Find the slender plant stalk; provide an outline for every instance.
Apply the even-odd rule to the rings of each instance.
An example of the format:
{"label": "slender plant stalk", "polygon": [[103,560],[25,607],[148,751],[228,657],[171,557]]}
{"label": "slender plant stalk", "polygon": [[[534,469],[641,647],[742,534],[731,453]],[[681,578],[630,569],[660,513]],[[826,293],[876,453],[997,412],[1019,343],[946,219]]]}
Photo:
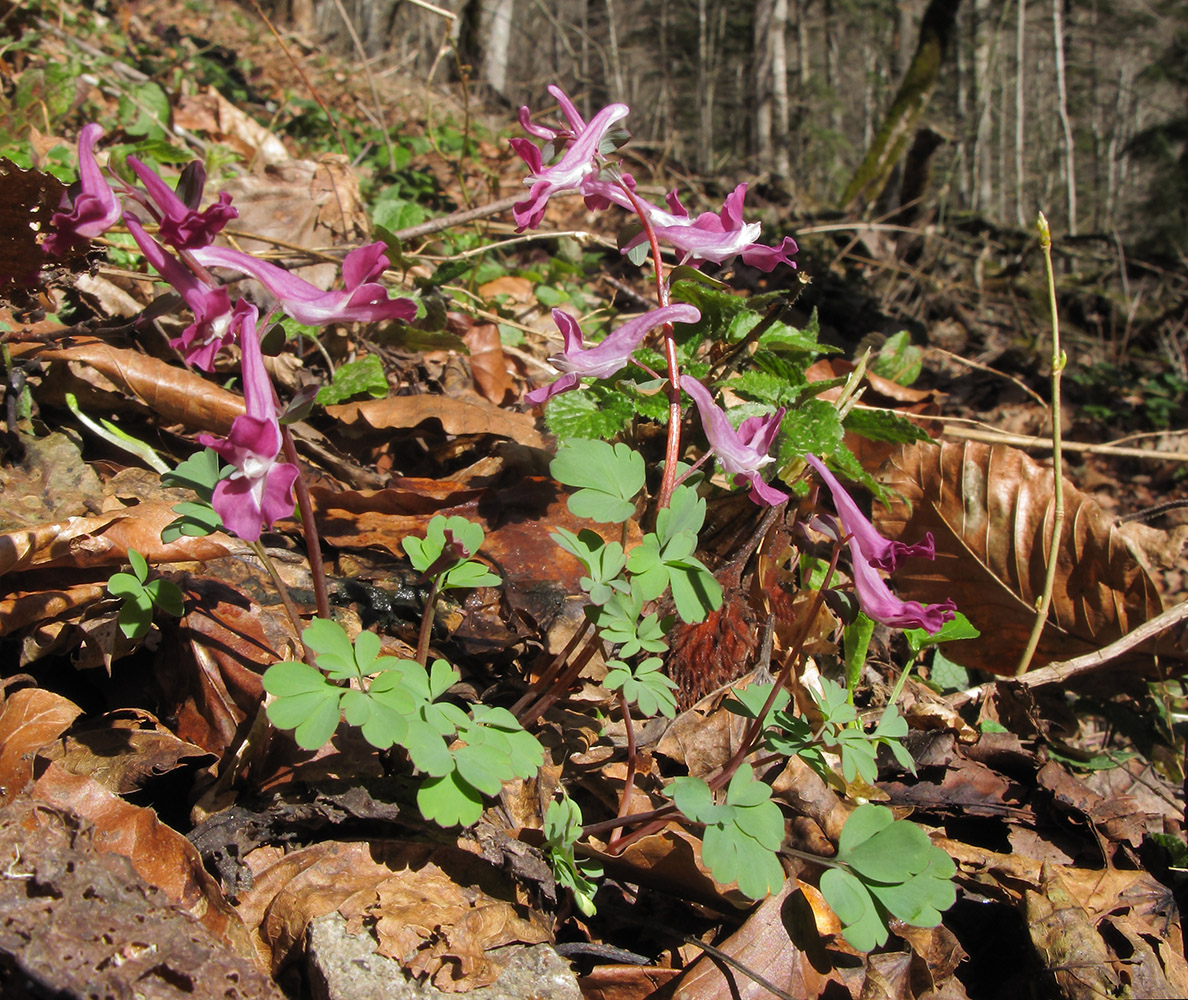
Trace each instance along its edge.
{"label": "slender plant stalk", "polygon": [[[630,713],[630,707],[621,689],[618,693],[618,701],[625,725],[627,744],[626,777],[617,816],[621,817],[626,816],[630,807],[636,771],[637,759],[636,743],[633,725]],[[611,835],[611,841],[617,840],[619,831],[615,829]]]}
{"label": "slender plant stalk", "polygon": [[315,597],[318,617],[328,621],[332,619],[326,576],[311,499],[305,479],[301,472],[296,448],[288,428],[280,424],[282,446],[286,460],[299,470],[295,482],[295,492],[303,530]]}
{"label": "slender plant stalk", "polygon": [[1058,562],[1058,553],[1065,514],[1063,492],[1060,390],[1062,373],[1067,363],[1067,357],[1060,348],[1059,324],[1051,250],[1051,231],[1045,216],[1041,211],[1037,217],[1041,248],[1044,256],[1052,328],[1051,401],[1054,488],[1053,499],[1053,516],[1046,575],[1043,591],[1037,606],[1037,613],[1027,645],[1016,668],[1015,675],[1020,676],[1026,672],[1033,658],[1048,616]]}
{"label": "slender plant stalk", "polygon": [[[669,417],[664,470],[657,501],[657,508],[667,508],[676,482],[676,472],[681,450],[681,392],[679,382],[679,362],[677,357],[674,330],[671,323],[665,323],[662,328],[664,343],[664,352],[668,370]],[[643,206],[629,186],[620,180],[619,187],[625,192],[642,224],[651,249],[659,307],[663,308],[669,305],[669,291],[664,278],[662,257],[656,232]]]}
{"label": "slender plant stalk", "polygon": [[439,593],[440,576],[433,579],[423,612],[416,653],[416,660],[422,666],[426,666],[434,617],[435,607]]}
{"label": "slender plant stalk", "polygon": [[568,658],[592,627],[592,622],[585,618],[574,632],[561,652],[557,654],[539,678],[519,700],[510,709],[513,715],[519,716],[520,712],[540,696],[540,693],[549,687]]}
{"label": "slender plant stalk", "polygon": [[276,588],[291,624],[302,645],[303,651],[303,660],[314,667],[316,655],[306,644],[301,637],[304,629],[304,624],[296,607],[274,563],[263,544],[259,540],[245,543],[257,557]]}

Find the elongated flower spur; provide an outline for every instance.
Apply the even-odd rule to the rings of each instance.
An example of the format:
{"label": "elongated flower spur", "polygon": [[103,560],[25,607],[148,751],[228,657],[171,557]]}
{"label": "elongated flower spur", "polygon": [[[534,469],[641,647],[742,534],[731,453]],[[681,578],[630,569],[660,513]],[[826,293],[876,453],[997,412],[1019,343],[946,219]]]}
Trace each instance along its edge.
{"label": "elongated flower spur", "polygon": [[559,88],[550,85],[549,91],[558,101],[571,126],[571,130],[558,130],[532,125],[528,118],[528,108],[521,108],[520,121],[530,133],[547,140],[546,151],[551,154],[554,144],[564,138],[569,144],[558,162],[548,168],[544,166],[545,156],[541,149],[527,139],[519,138],[510,140],[511,146],[532,171],[525,181],[530,187],[528,198],[512,207],[518,231],[539,226],[550,196],[565,191],[583,191],[586,184],[596,178],[603,165],[603,142],[612,127],[629,113],[629,108],[622,104],[612,104],[600,110],[587,125],[573,104]]}
{"label": "elongated flower spur", "polygon": [[935,632],[956,614],[956,604],[951,598],[942,603],[925,606],[915,601],[903,601],[895,597],[877,570],[893,571],[905,558],[916,557],[935,559],[934,537],[929,532],[919,544],[909,545],[885,538],[862,513],[857,504],[840,483],[817,457],[805,454],[804,459],[818,474],[832,495],[840,524],[851,553],[855,591],[863,611],[871,619],[896,628],[922,628],[931,633]]}
{"label": "elongated flower spur", "polygon": [[549,361],[564,374],[552,383],[525,394],[525,401],[534,407],[554,396],[577,387],[582,377],[608,378],[627,366],[633,353],[651,331],[668,323],[695,323],[701,318],[697,307],[685,304],[675,304],[648,312],[621,325],[598,344],[590,348],[585,348],[581,329],[577,321],[559,309],[552,310],[553,319],[563,335],[563,352],[550,357]]}
{"label": "elongated flower spur", "polygon": [[788,495],[764,482],[758,470],[774,460],[769,454],[785,412],[783,406],[771,415],[750,417],[743,421],[737,430],[732,427],[724,411],[713,402],[711,393],[699,382],[687,374],[680,379],[681,388],[691,396],[696,404],[705,434],[723,471],[734,476],[736,484],[746,481],[751,484],[750,499],[759,504],[778,505],[786,500]]}
{"label": "elongated flower spur", "polygon": [[373,280],[387,268],[389,262],[382,241],[355,249],[345,257],[342,268],[345,289],[324,291],[283,269],[243,252],[219,246],[212,246],[193,251],[193,258],[205,267],[225,267],[253,277],[278,299],[285,313],[300,323],[318,326],[333,322],[377,322],[387,320],[411,321],[416,316],[416,303],[406,298],[390,299],[386,287]]}
{"label": "elongated flower spur", "polygon": [[60,208],[50,219],[51,232],[42,244],[44,252],[52,256],[60,256],[76,244],[100,235],[112,227],[121,217],[122,209],[118,199],[103,175],[93,152],[95,144],[104,133],[102,127],[94,123],[84,126],[80,133],[78,148],[79,182],[73,197],[64,194]]}
{"label": "elongated flower spur", "polygon": [[235,306],[232,328],[238,332],[242,354],[242,374],[246,413],[235,418],[226,439],[198,434],[199,442],[214,449],[224,460],[237,468],[230,477],[219,481],[214,490],[212,505],[227,527],[245,541],[257,541],[263,529],[291,514],[294,508],[293,489],[298,473],[295,465],[277,461],[282,441],[271,384],[264,365],[257,329],[258,311],[254,306],[241,299]]}
{"label": "elongated flower spur", "polygon": [[231,195],[221,191],[218,201],[200,213],[196,210],[205,186],[205,168],[196,160],[188,166],[184,178],[188,183],[179,185],[179,190],[188,189],[185,201],[157,174],[136,157],[128,156],[126,162],[143,184],[151,201],[150,209],[158,219],[160,240],[180,250],[190,250],[208,246],[229,221],[238,217],[238,210],[231,206]]}
{"label": "elongated flower spur", "polygon": [[231,302],[226,289],[209,285],[197,278],[191,270],[170,254],[146,232],[136,219],[129,215],[126,220],[127,227],[150,265],[178,292],[194,314],[194,322],[184,330],[180,337],[172,340],[170,345],[183,353],[187,363],[209,371],[213,366],[214,358],[222,347],[233,341]]}

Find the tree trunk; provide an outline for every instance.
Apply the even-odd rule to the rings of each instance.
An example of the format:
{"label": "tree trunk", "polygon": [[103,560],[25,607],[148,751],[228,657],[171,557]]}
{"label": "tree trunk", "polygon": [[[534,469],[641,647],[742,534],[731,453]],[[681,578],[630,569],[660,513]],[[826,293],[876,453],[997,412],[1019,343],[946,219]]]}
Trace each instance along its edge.
{"label": "tree trunk", "polygon": [[1063,131],[1064,159],[1064,169],[1066,184],[1066,204],[1068,233],[1073,236],[1077,235],[1077,200],[1074,138],[1068,111],[1065,71],[1064,32],[1062,0],[1052,0],[1054,41],[1054,52],[1057,88],[1057,108]]}
{"label": "tree trunk", "polygon": [[1024,130],[1026,102],[1025,97],[1025,34],[1027,0],[1019,0],[1016,28],[1015,63],[1016,76],[1015,103],[1014,181],[1016,222],[1021,228],[1026,225],[1024,202],[1024,148],[1025,134]]}
{"label": "tree trunk", "polygon": [[773,123],[772,52],[770,42],[774,9],[774,0],[756,0],[753,19],[752,91],[754,106],[754,135],[756,162],[759,173],[770,173],[774,162],[773,143]]}
{"label": "tree trunk", "polygon": [[990,0],[973,0],[973,71],[972,78],[976,119],[976,128],[971,156],[973,179],[971,190],[973,210],[985,213],[990,209],[993,197],[991,173],[991,112],[992,106],[991,59],[994,36],[991,23],[992,11]]}
{"label": "tree trunk", "polygon": [[930,0],[921,24],[919,42],[911,64],[873,142],[842,196],[841,205],[848,209],[860,200],[870,204],[881,193],[893,168],[905,151],[938,78],[941,66],[951,42],[960,0]]}

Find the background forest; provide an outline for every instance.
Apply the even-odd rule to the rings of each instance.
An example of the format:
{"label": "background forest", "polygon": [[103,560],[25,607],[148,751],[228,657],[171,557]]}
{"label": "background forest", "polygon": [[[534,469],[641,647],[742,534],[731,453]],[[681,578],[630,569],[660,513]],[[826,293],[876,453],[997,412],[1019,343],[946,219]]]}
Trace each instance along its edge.
{"label": "background forest", "polygon": [[[639,0],[442,0],[459,15],[446,30],[438,13],[399,0],[282,0],[282,12],[299,30],[351,47],[341,11],[350,16],[369,55],[417,73],[449,70],[442,31],[449,33],[473,80],[510,106],[543,107],[549,82],[571,91],[586,114],[612,100],[632,106],[633,147],[656,162],[733,178],[747,172],[770,184],[764,193],[786,202],[790,217],[844,205],[848,187],[920,45],[930,21],[941,44],[932,95],[918,123],[917,141],[935,150],[930,193],[922,199],[944,216],[974,211],[995,224],[1024,226],[1042,206],[1058,233],[1114,232],[1147,254],[1182,255],[1188,218],[1188,4],[1182,2],[1057,2],[790,0],[755,0],[749,3]],[[894,207],[899,188],[892,183],[873,209]]]}

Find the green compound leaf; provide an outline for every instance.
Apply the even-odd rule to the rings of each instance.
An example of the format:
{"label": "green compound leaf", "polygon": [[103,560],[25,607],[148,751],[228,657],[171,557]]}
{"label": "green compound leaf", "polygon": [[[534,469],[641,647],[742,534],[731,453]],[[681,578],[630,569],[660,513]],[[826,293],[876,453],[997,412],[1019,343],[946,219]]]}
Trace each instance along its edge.
{"label": "green compound leaf", "polygon": [[613,446],[603,441],[577,439],[562,442],[550,466],[551,473],[559,482],[578,489],[568,499],[568,507],[575,516],[584,517],[604,523],[618,523],[630,518],[635,512],[634,498],[644,486],[646,470],[643,456],[622,443]]}
{"label": "green compound leaf", "polygon": [[128,549],[129,562],[137,580],[142,584],[147,580],[148,570],[148,566],[147,562],[141,553],[134,549]]}
{"label": "green compound leaf", "polygon": [[453,516],[435,515],[427,526],[426,537],[406,536],[401,543],[413,566],[422,573],[437,580],[440,590],[459,588],[473,589],[477,587],[498,585],[502,580],[483,564],[471,558],[481,548],[485,536],[481,525],[457,515]]}
{"label": "green compound leaf", "polygon": [[190,489],[202,500],[209,502],[213,495],[214,488],[225,472],[232,471],[229,465],[225,469],[221,466],[219,454],[210,448],[196,453],[181,463],[173,471],[162,474],[161,480],[163,485]]}
{"label": "green compound leaf", "polygon": [[843,934],[854,947],[866,951],[887,941],[889,915],[916,926],[929,927],[939,924],[942,912],[955,902],[954,864],[945,852],[933,846],[924,830],[907,821],[896,820],[888,808],[864,803],[850,815],[839,839],[838,852],[830,863],[838,866],[823,874],[820,884],[822,893],[843,924]]}
{"label": "green compound leaf", "polygon": [[704,522],[707,507],[705,499],[699,496],[695,489],[686,485],[680,485],[673,490],[668,507],[664,508],[657,512],[656,523],[656,535],[663,547],[678,534],[687,533],[696,538]]}
{"label": "green compound leaf", "polygon": [[[315,652],[317,665],[332,678],[338,680],[356,679],[364,675],[356,662],[356,650],[342,626],[334,621],[314,617],[308,627],[303,630],[302,638],[306,645]],[[371,641],[362,637],[370,635],[375,642],[374,649],[378,650],[378,638],[373,633],[365,632],[359,635],[365,651],[371,647]]]}
{"label": "green compound leaf", "polygon": [[389,387],[380,359],[375,355],[369,355],[363,358],[343,364],[334,371],[329,385],[325,385],[317,392],[316,401],[323,406],[336,404],[366,396],[374,398],[382,398],[387,395]]}
{"label": "green compound leaf", "polygon": [[154,606],[165,613],[179,618],[184,612],[184,596],[180,588],[170,581],[158,578],[148,582],[144,588],[146,594]]}
{"label": "green compound leaf", "polygon": [[179,515],[161,530],[161,539],[167,545],[181,537],[202,537],[224,529],[222,518],[207,501],[194,502],[188,501],[173,505],[172,510]]}
{"label": "green compound leaf", "polygon": [[266,670],[262,678],[264,689],[275,698],[266,708],[269,720],[279,729],[293,729],[297,744],[307,750],[317,750],[330,739],[338,725],[340,717],[340,699],[345,690],[328,683],[322,672],[304,663],[287,661],[272,665]]}
{"label": "green compound leaf", "polygon": [[454,771],[442,776],[428,778],[417,791],[417,804],[423,816],[443,827],[450,827],[455,825],[470,826],[477,822],[482,815],[483,801],[482,794]]}
{"label": "green compound leaf", "polygon": [[144,593],[144,585],[140,579],[130,573],[118,572],[109,577],[107,589],[113,596],[136,600]]}
{"label": "green compound leaf", "polygon": [[724,804],[715,804],[709,786],[698,778],[677,778],[668,786],[674,802],[689,819],[705,825],[702,844],[702,857],[717,882],[725,885],[735,881],[743,893],[753,899],[760,899],[782,886],[785,875],[776,853],[782,843],[784,834],[784,820],[778,806],[770,800],[771,788],[756,780],[751,766],[743,764],[731,779]]}
{"label": "green compound leaf", "polygon": [[603,875],[602,867],[590,859],[575,860],[574,845],[581,835],[582,815],[580,809],[564,792],[562,799],[551,802],[546,812],[544,822],[544,852],[559,885],[570,890],[573,894],[575,904],[584,915],[592,916],[597,912],[593,901],[597,888],[596,880]]}
{"label": "green compound leaf", "polygon": [[[756,719],[766,703],[773,687],[773,684],[753,683],[743,688],[732,689],[730,693],[733,697],[723,700],[723,707],[734,714],[750,719]],[[790,693],[782,687],[777,693],[770,714],[782,711],[787,705],[790,699]]]}
{"label": "green compound leaf", "polygon": [[610,668],[602,684],[609,690],[621,690],[628,703],[635,705],[644,716],[651,717],[658,713],[670,718],[675,716],[677,707],[674,692],[678,686],[660,671],[664,663],[660,657],[649,657],[633,668],[618,660],[610,660],[607,664]]}
{"label": "green compound leaf", "polygon": [[580,584],[594,606],[603,605],[617,592],[627,591],[627,584],[618,577],[625,565],[626,559],[622,546],[617,542],[605,542],[595,531],[584,529],[576,535],[567,529],[559,528],[549,536],[561,547],[576,557],[586,569],[590,576],[580,578]]}
{"label": "green compound leaf", "polygon": [[469,560],[454,567],[447,572],[440,589],[471,589],[497,586],[502,582],[501,577],[491,571],[483,564],[473,560]]}
{"label": "green compound leaf", "polygon": [[673,598],[678,613],[684,622],[691,624],[703,621],[709,613],[721,607],[723,599],[722,587],[707,567],[695,558],[690,557],[666,564]]}

